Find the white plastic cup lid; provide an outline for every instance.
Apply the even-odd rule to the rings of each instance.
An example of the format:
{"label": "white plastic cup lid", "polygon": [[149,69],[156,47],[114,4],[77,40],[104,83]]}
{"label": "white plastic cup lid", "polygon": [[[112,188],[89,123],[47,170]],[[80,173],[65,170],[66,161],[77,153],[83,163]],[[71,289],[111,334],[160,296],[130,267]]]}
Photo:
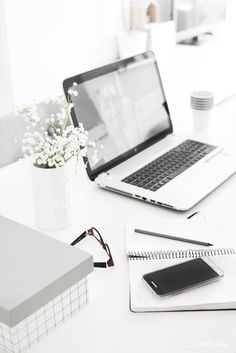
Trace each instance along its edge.
{"label": "white plastic cup lid", "polygon": [[213,104],[207,105],[204,106],[200,105],[191,104],[191,108],[197,110],[211,110],[213,108]]}
{"label": "white plastic cup lid", "polygon": [[214,98],[214,94],[212,92],[208,91],[194,91],[193,93],[192,91],[191,97],[196,98],[201,100],[201,99],[205,100],[206,99],[210,99]]}
{"label": "white plastic cup lid", "polygon": [[202,99],[191,97],[191,101],[193,102],[202,103],[213,102],[214,101],[213,97],[209,99]]}

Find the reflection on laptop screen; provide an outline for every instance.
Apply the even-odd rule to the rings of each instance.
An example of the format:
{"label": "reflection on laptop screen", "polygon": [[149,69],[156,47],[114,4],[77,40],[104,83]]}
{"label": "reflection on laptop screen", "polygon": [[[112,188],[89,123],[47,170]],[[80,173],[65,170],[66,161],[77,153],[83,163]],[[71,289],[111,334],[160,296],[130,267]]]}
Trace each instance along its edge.
{"label": "reflection on laptop screen", "polygon": [[96,142],[96,148],[98,152],[98,159],[95,164],[92,160],[92,151],[90,150],[88,157],[91,170],[94,170],[99,167],[130,150],[170,127],[170,122],[167,105],[160,78],[156,65],[154,56],[142,54],[137,56],[131,61],[123,63],[122,60],[114,70],[81,83],[77,87],[78,95],[73,97],[74,109],[77,120],[83,123],[85,128],[89,133],[89,140]]}

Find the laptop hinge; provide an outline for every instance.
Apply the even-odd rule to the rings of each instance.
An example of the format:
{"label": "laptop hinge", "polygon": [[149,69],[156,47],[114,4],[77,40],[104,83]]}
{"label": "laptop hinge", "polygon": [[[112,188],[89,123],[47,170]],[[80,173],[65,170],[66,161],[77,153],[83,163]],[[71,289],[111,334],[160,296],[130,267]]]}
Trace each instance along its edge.
{"label": "laptop hinge", "polygon": [[99,182],[104,178],[106,178],[109,174],[109,172],[103,172],[99,174],[98,174],[94,180],[95,181],[97,182],[98,180]]}

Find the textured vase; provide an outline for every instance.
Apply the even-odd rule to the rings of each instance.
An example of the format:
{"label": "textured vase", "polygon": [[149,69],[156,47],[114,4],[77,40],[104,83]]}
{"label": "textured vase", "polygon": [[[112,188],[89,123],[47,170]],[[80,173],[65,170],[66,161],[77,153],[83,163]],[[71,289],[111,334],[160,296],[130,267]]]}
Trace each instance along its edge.
{"label": "textured vase", "polygon": [[70,220],[69,194],[68,189],[68,172],[66,167],[45,169],[32,166],[32,182],[33,188],[34,210],[36,226],[42,229],[49,230],[57,230],[65,228],[69,224]]}

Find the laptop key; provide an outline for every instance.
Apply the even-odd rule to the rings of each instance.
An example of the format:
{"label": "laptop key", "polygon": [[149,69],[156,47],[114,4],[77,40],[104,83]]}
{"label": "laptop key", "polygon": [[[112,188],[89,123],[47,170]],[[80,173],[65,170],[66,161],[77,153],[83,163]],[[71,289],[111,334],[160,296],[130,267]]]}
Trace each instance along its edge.
{"label": "laptop key", "polygon": [[151,191],[155,191],[160,188],[159,187],[159,186],[156,185],[150,188]]}

